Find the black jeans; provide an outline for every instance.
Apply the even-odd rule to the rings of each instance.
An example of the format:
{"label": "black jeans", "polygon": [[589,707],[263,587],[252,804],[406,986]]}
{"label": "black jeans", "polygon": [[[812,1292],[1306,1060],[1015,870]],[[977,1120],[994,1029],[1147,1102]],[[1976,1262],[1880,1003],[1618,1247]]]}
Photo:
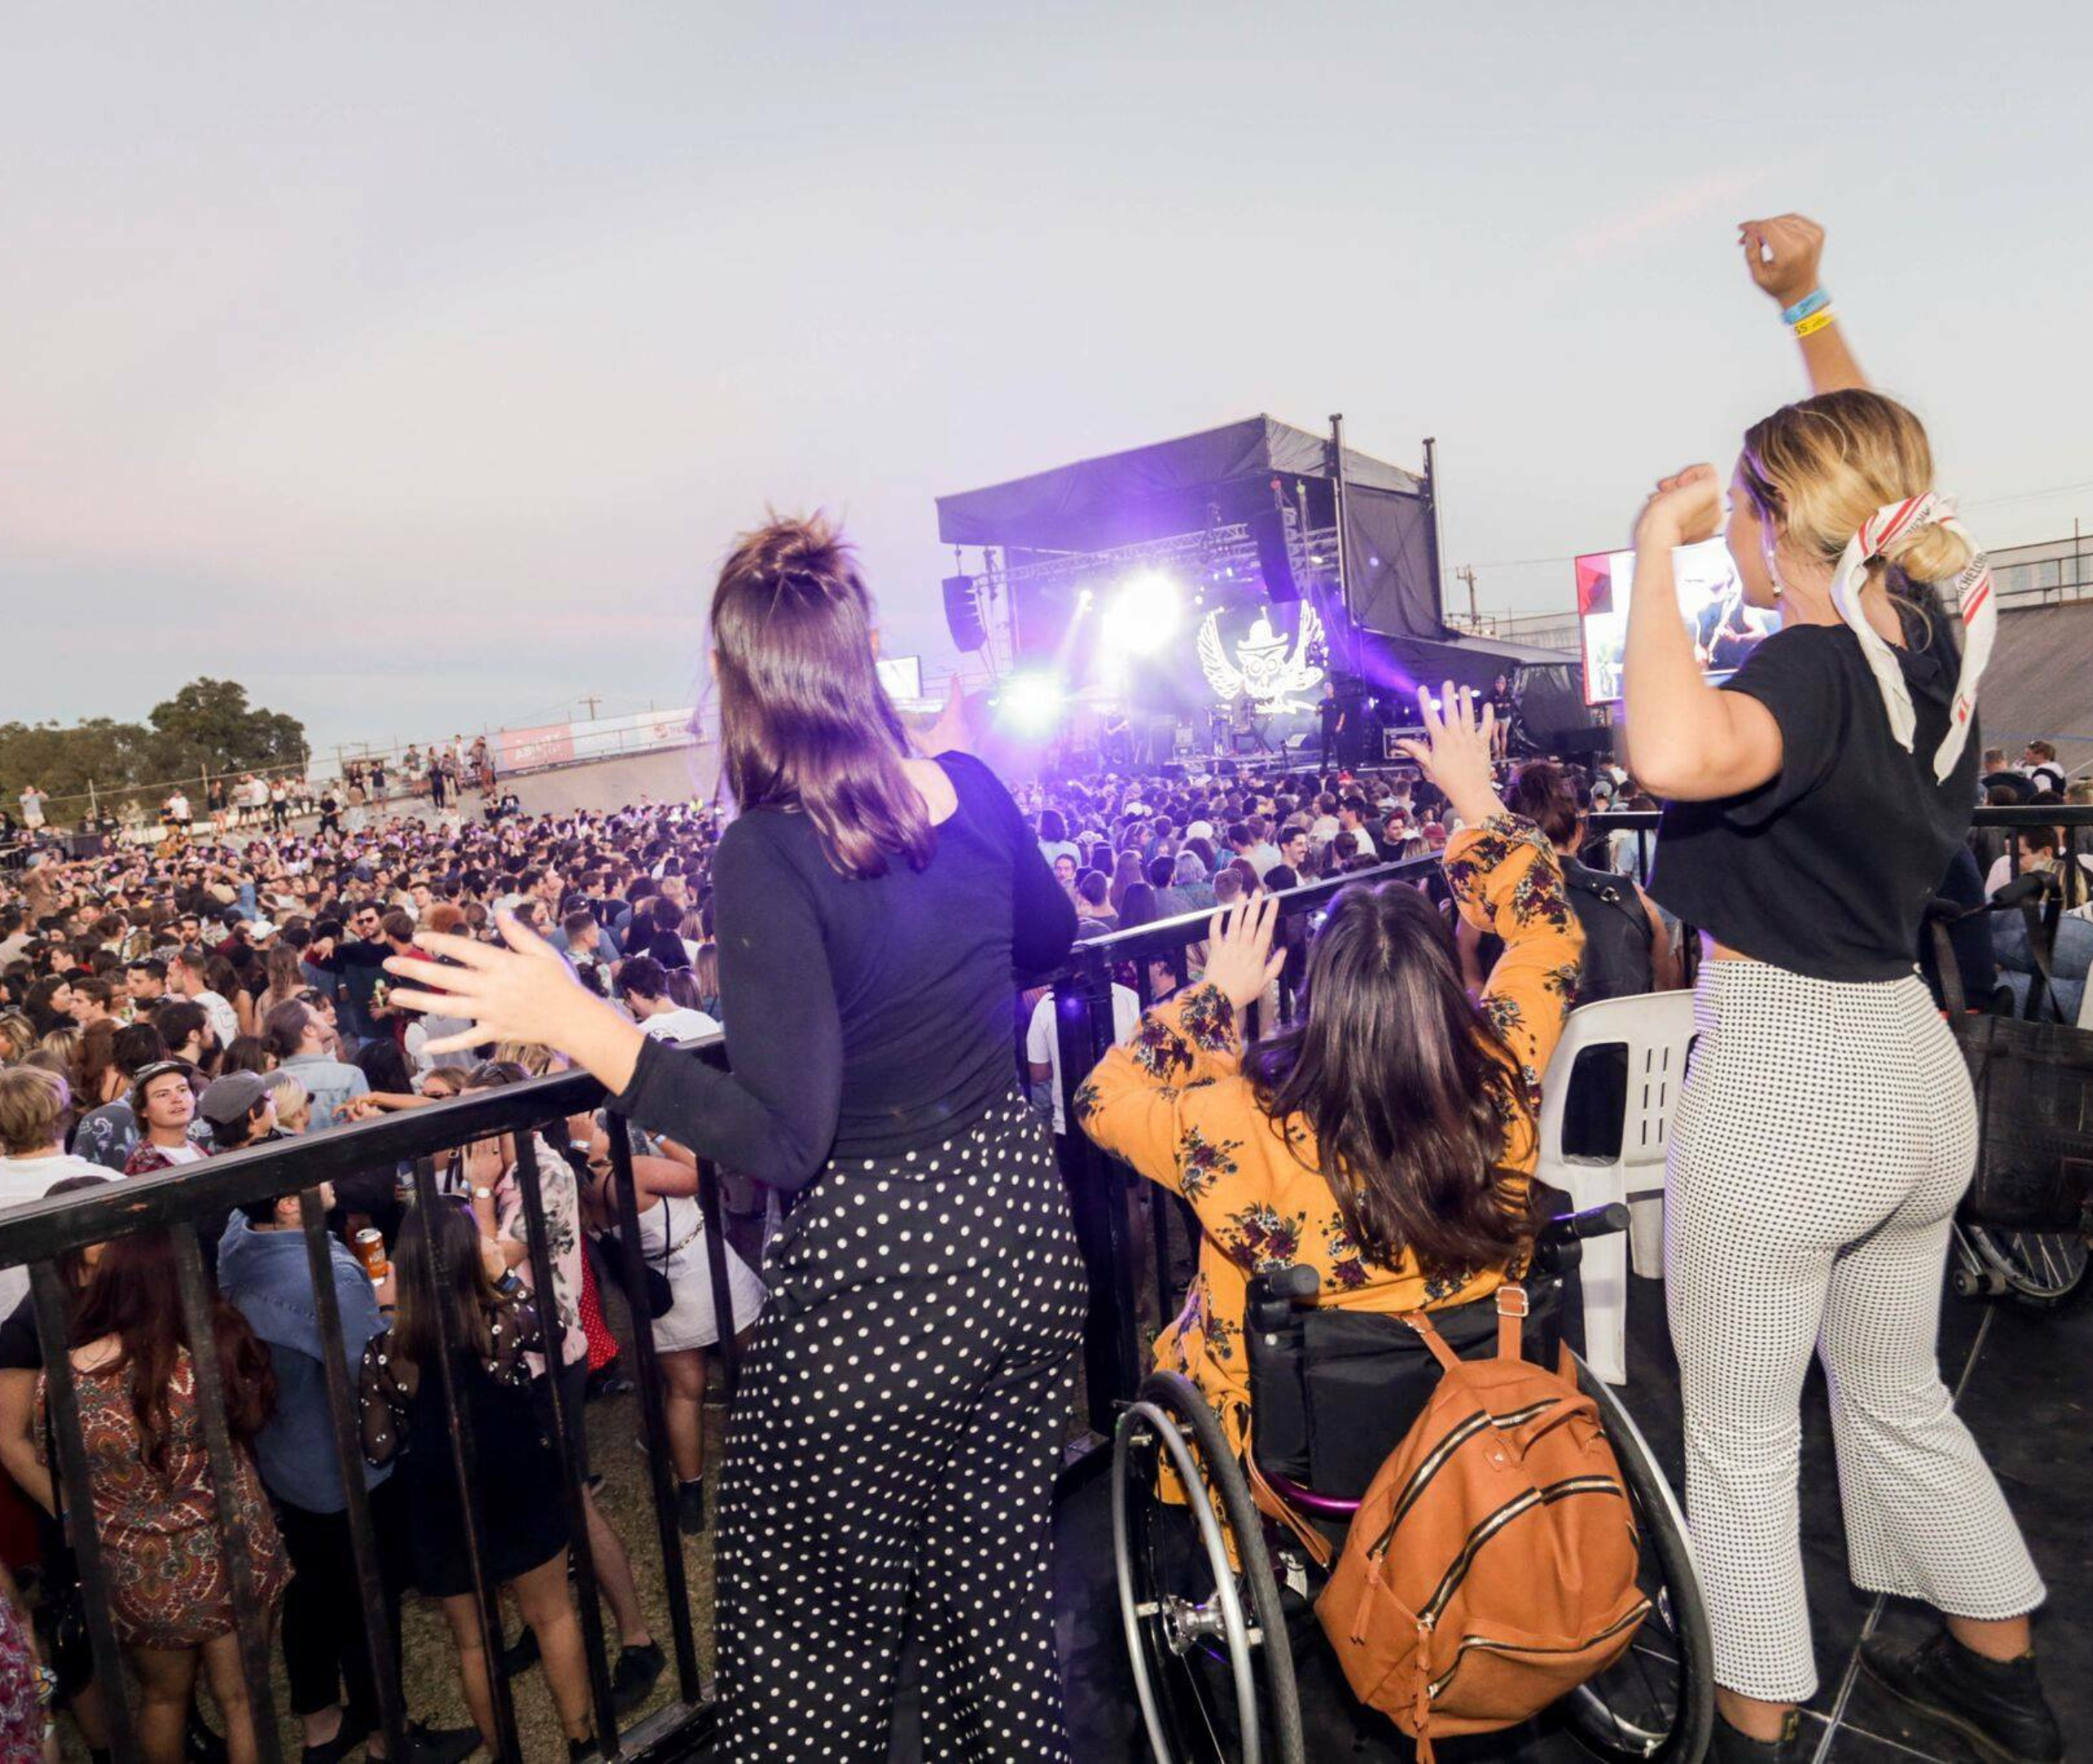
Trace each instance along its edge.
{"label": "black jeans", "polygon": [[[280,1533],[296,1574],[285,1596],[282,1639],[293,1713],[301,1717],[314,1714],[342,1700],[352,1730],[374,1731],[379,1725],[380,1705],[363,1621],[363,1605],[346,1512],[315,1513],[279,1500],[276,1507]],[[401,1590],[405,1583],[404,1528],[392,1480],[370,1490],[370,1502],[380,1565],[385,1628],[396,1676],[399,1666]]]}

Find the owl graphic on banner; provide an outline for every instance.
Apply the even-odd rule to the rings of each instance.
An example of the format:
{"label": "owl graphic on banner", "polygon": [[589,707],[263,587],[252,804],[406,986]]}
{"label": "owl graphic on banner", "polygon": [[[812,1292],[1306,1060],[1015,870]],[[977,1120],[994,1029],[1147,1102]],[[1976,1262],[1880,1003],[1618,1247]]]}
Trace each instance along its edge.
{"label": "owl graphic on banner", "polygon": [[1275,630],[1265,610],[1259,610],[1247,634],[1235,644],[1232,664],[1221,633],[1220,611],[1208,612],[1200,626],[1196,640],[1199,660],[1207,681],[1221,702],[1231,701],[1247,689],[1259,710],[1278,714],[1311,710],[1325,670],[1309,659],[1322,651],[1323,624],[1311,603],[1301,602],[1297,631],[1292,640]]}

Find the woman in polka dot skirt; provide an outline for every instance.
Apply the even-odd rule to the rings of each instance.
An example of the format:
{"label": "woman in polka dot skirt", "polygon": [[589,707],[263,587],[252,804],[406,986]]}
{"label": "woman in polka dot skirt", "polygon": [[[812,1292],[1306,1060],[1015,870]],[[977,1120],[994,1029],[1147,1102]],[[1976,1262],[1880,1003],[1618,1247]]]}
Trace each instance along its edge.
{"label": "woman in polka dot skirt", "polygon": [[1684,1394],[1687,1509],[1714,1627],[1719,1760],[1800,1757],[1797,1707],[1817,1689],[1798,1534],[1799,1399],[1813,1350],[1826,1362],[1852,1576],[1868,1591],[1923,1599],[1947,1614],[1945,1627],[1913,1650],[1868,1643],[1862,1663],[1896,1698],[1972,1741],[1987,1760],[2058,1760],[2064,1748],[2036,1677],[2028,1617],[2045,1592],[2013,1517],[1940,1378],[1934,1348],[1950,1221],[1973,1171],[1978,1126],[1969,1074],[1915,966],[1922,914],[1965,835],[1976,790],[1975,690],[1992,636],[1988,575],[1933,486],[1929,445],[1916,416],[1867,389],[1816,280],[1822,231],[1795,216],[1745,226],[1746,263],[1796,329],[1817,396],[1773,413],[1749,431],[1732,489],[1727,539],[1748,602],[1777,622],[1722,691],[1702,680],[1675,605],[1672,549],[1716,532],[1723,496],[1714,468],[1696,465],[1662,482],[1641,515],[1625,657],[1629,760],[1638,780],[1666,799],[1650,892],[1706,940],[1695,1006],[1699,1036],[1669,1147],[1665,1291]]}
{"label": "woman in polka dot skirt", "polygon": [[930,1756],[989,1761],[1066,1758],[1050,1601],[1051,1492],[1087,1299],[1084,1277],[1046,1133],[1014,1092],[1013,974],[1057,965],[1073,939],[1074,913],[1007,792],[983,765],[959,754],[915,759],[874,670],[869,598],[848,545],[819,521],[778,523],[745,537],[722,571],[711,612],[726,777],[742,811],[719,844],[713,875],[731,1075],[655,1039],[578,985],[555,951],[504,916],[505,952],[455,937],[423,940],[463,969],[402,958],[393,973],[437,992],[395,991],[397,1002],[470,1019],[474,1027],[432,1050],[494,1039],[549,1043],[597,1075],[640,1126],[774,1185],[792,1202],[762,1269],[769,1294],[742,1372],[720,1493],[718,1606],[724,1756],[740,1760],[885,1760],[903,1621],[928,1641],[925,1741]]}

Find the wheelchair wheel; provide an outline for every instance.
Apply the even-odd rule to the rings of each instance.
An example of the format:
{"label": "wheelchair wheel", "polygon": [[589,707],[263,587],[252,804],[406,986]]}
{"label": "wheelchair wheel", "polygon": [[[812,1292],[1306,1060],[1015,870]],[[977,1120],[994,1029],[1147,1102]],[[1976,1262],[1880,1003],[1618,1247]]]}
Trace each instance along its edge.
{"label": "wheelchair wheel", "polygon": [[1595,1400],[1620,1466],[1641,1544],[1641,1588],[1652,1607],[1630,1649],[1620,1660],[1557,1705],[1557,1717],[1584,1746],[1602,1759],[1661,1761],[1661,1764],[1698,1764],[1711,1740],[1714,1708],[1711,1636],[1693,1563],[1684,1516],[1648,1446],[1616,1392],[1577,1359],[1579,1387]]}
{"label": "wheelchair wheel", "polygon": [[[1145,1726],[1158,1764],[1304,1764],[1302,1726],[1286,1621],[1264,1542],[1264,1525],[1215,1415],[1199,1390],[1180,1375],[1151,1372],[1117,1423],[1114,1443],[1113,1525],[1121,1615]],[[1156,1469],[1168,1462],[1188,1493],[1189,1507],[1167,1507],[1157,1495]],[[1227,1539],[1235,1539],[1241,1568],[1230,1568]],[[1221,1498],[1217,1513],[1203,1467]]]}
{"label": "wheelchair wheel", "polygon": [[2016,1301],[2032,1307],[2046,1310],[2060,1304],[2086,1286],[2089,1258],[2089,1245],[2085,1233],[2041,1233],[2001,1230],[1970,1225],[1961,1227],[1988,1270],[1995,1273]]}

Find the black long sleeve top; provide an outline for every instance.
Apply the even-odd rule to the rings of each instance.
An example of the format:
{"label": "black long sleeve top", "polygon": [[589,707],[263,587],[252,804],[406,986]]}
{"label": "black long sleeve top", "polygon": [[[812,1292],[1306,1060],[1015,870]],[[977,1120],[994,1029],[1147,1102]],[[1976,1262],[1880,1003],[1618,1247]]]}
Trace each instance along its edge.
{"label": "black long sleeve top", "polygon": [[1076,915],[1006,789],[979,760],[950,754],[939,760],[958,796],[956,812],[936,827],[936,853],[921,871],[897,859],[880,878],[846,878],[830,864],[807,816],[782,808],[744,813],[723,835],[714,863],[722,1002],[731,1072],[657,1040],[647,1042],[631,1081],[615,1104],[639,1123],[728,1167],[789,1191],[806,1185],[831,1157],[885,1159],[930,1148],[977,1122],[1011,1087],[1014,972],[1039,973],[1060,962],[1073,942]]}

